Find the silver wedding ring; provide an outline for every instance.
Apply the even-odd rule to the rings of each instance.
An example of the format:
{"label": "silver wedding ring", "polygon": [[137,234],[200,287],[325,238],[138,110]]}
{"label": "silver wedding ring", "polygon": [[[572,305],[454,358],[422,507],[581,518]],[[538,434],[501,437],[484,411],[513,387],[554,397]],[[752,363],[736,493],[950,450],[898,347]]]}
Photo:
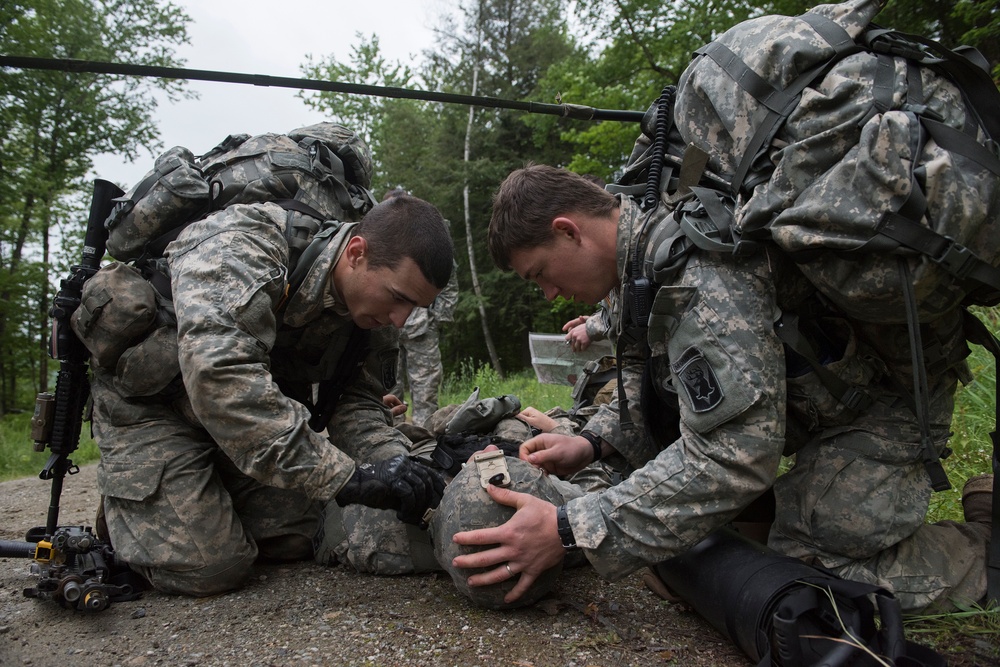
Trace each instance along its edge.
{"label": "silver wedding ring", "polygon": [[511,577],[512,578],[515,576],[510,567],[509,563],[505,563],[505,567],[507,571]]}

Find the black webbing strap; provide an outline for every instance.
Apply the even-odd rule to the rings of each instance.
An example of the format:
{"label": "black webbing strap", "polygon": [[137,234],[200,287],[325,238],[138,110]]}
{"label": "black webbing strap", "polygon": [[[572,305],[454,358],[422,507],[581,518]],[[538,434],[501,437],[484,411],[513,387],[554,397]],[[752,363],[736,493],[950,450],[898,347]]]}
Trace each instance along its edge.
{"label": "black webbing strap", "polygon": [[940,147],[967,158],[975,162],[995,174],[1000,176],[1000,158],[983,145],[976,141],[975,137],[944,124],[922,116],[921,121],[931,136]]}
{"label": "black webbing strap", "polygon": [[[992,493],[992,524],[994,528],[988,552],[987,571],[987,603],[1000,604],[1000,539],[997,535],[995,527],[1000,524],[1000,435],[997,430],[1000,426],[1000,402],[995,397],[995,414],[994,429],[989,433],[993,448],[992,457],[993,486]],[[994,365],[995,377],[1000,377],[1000,342],[979,319],[967,311],[963,312],[963,324],[967,340],[984,348],[994,357]]]}
{"label": "black webbing strap", "polygon": [[891,212],[886,212],[876,228],[876,233],[890,238],[902,245],[926,256],[961,282],[973,281],[990,287],[1000,292],[1000,270],[977,257],[969,249],[913,220],[906,216]]}
{"label": "black webbing strap", "polygon": [[[870,47],[875,52],[894,52],[894,47],[901,46],[907,57],[944,72],[957,84],[976,110],[980,121],[989,136],[996,141],[1000,137],[1000,115],[996,111],[1000,106],[1000,92],[988,72],[978,61],[981,57],[977,51],[968,47],[951,50],[934,41],[918,35],[900,33],[888,30],[874,30],[865,35]],[[919,45],[938,57],[932,58],[913,48],[913,44]]]}
{"label": "black webbing strap", "polygon": [[344,391],[360,372],[368,352],[368,345],[370,338],[370,331],[352,324],[352,330],[346,346],[336,365],[333,375],[328,379],[319,383],[317,399],[315,405],[311,411],[312,415],[309,421],[309,426],[315,431],[319,432],[326,428]]}
{"label": "black webbing strap", "polygon": [[904,257],[899,257],[898,261],[901,277],[901,283],[906,310],[908,331],[911,351],[911,359],[913,378],[913,405],[920,430],[924,466],[930,478],[932,489],[936,491],[943,491],[952,488],[934,446],[930,430],[929,387],[923,353],[923,346],[916,300],[908,260]]}
{"label": "black webbing strap", "polygon": [[767,81],[758,75],[727,47],[716,41],[696,51],[695,55],[706,55],[714,61],[746,92],[755,98],[761,104],[750,123],[757,128],[746,149],[733,175],[731,183],[732,194],[737,195],[744,186],[750,190],[754,184],[745,182],[752,167],[761,153],[770,143],[780,126],[798,102],[801,92],[818,77],[844,57],[861,49],[852,38],[839,24],[825,17],[807,12],[799,17],[810,25],[828,44],[835,51],[831,57],[801,74],[782,90],[776,89]]}
{"label": "black webbing strap", "polygon": [[824,366],[819,360],[812,346],[802,333],[798,325],[798,315],[786,312],[781,315],[775,323],[774,328],[776,334],[783,343],[805,360],[816,374],[825,388],[847,409],[856,414],[861,413],[871,406],[874,400],[870,394],[847,383]]}

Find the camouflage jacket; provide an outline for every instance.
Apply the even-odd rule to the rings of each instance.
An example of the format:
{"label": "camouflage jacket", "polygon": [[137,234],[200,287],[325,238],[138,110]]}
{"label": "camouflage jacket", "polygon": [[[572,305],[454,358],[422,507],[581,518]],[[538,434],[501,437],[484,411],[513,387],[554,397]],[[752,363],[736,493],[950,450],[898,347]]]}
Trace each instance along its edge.
{"label": "camouflage jacket", "polygon": [[[647,564],[662,561],[687,550],[714,529],[726,523],[774,481],[784,442],[785,385],[783,348],[772,329],[777,307],[770,266],[765,252],[735,264],[731,259],[708,252],[691,255],[674,282],[660,286],[653,301],[647,337],[649,353],[641,343],[627,347],[622,359],[622,374],[636,431],[623,433],[618,419],[618,401],[601,407],[585,428],[606,438],[637,470],[620,485],[568,502],[567,511],[576,539],[596,569],[605,577],[617,579]],[[662,396],[675,387],[680,403],[680,439],[661,449],[644,436],[639,408],[643,370],[650,355],[653,387]],[[619,272],[631,261],[634,235],[642,221],[642,213],[629,198],[622,198],[618,234]],[[657,225],[675,224],[661,215]]]}
{"label": "camouflage jacket", "polygon": [[312,266],[300,288],[287,303],[280,326],[275,316],[286,289],[288,253],[283,231],[285,212],[275,204],[236,205],[187,227],[167,250],[178,330],[179,363],[194,415],[223,451],[246,474],[267,485],[298,490],[323,501],[333,498],[354,472],[354,460],[364,460],[376,445],[381,456],[405,452],[404,439],[391,425],[390,415],[380,400],[394,376],[397,336],[390,328],[373,331],[370,349],[358,378],[345,391],[327,428],[330,438],[309,428],[309,409],[279,391],[278,382],[308,397],[312,384],[330,377],[346,346],[352,323],[346,309],[331,297],[329,275],[357,223],[345,223]]}

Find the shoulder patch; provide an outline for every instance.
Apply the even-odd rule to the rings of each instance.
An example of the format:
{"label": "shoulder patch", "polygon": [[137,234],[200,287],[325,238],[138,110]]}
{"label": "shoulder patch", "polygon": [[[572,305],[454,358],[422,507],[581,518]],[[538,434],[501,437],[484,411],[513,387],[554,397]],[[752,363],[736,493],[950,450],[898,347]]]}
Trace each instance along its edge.
{"label": "shoulder patch", "polygon": [[395,387],[397,380],[397,351],[394,349],[390,351],[384,351],[380,353],[380,370],[382,385],[386,391],[390,391]]}
{"label": "shoulder patch", "polygon": [[697,347],[692,346],[683,352],[676,362],[671,363],[671,369],[678,378],[690,405],[695,413],[707,412],[717,407],[724,398],[724,393],[716,375],[711,366]]}

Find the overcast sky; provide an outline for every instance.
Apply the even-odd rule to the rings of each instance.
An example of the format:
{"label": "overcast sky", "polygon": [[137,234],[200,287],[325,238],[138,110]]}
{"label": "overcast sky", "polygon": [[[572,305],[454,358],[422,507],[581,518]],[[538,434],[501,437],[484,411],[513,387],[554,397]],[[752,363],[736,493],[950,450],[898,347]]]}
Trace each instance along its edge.
{"label": "overcast sky", "polygon": [[[457,3],[452,0],[172,0],[184,8],[193,21],[189,25],[190,44],[176,50],[187,68],[302,78],[300,68],[309,53],[318,58],[334,53],[341,62],[347,62],[359,31],[366,37],[377,33],[381,50],[387,59],[412,64],[419,60],[420,53],[434,43],[433,27],[439,24],[439,16]],[[200,99],[170,103],[163,99],[155,114],[164,148],[182,144],[197,154],[207,151],[231,133],[284,132],[325,119],[297,98],[297,90],[236,84],[194,81],[189,83],[190,89],[200,92]],[[152,166],[152,157],[144,155],[131,165],[119,157],[107,155],[95,159],[94,175],[130,187]]]}

